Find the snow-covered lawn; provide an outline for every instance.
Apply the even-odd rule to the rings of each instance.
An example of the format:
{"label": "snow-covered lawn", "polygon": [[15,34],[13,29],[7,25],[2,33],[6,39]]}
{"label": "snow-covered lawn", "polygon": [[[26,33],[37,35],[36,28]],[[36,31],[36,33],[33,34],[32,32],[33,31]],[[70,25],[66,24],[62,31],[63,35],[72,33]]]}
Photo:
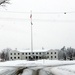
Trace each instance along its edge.
{"label": "snow-covered lawn", "polygon": [[51,66],[49,67],[54,66],[60,65],[58,66],[63,65],[75,64],[75,61],[66,61],[54,60],[42,60],[32,61],[20,60],[14,60],[16,61],[12,61],[0,62],[0,66],[27,66],[25,67],[30,66]]}

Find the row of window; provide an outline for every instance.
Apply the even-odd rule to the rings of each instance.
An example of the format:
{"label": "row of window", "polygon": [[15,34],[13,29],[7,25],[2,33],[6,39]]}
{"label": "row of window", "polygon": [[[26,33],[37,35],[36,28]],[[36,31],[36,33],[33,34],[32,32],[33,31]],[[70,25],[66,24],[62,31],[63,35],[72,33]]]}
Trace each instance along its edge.
{"label": "row of window", "polygon": [[[35,59],[42,59],[42,57],[34,56],[32,57]],[[24,58],[26,59],[31,59],[31,56],[27,57]]]}
{"label": "row of window", "polygon": [[[22,53],[22,55],[26,54],[25,55],[29,54],[30,55],[32,53]],[[41,52],[39,53],[35,53],[38,54],[43,54]],[[18,54],[17,53],[14,53],[14,55],[17,55]],[[13,53],[10,53],[11,56]],[[19,52],[18,55],[21,55],[20,54]],[[33,52],[32,54],[34,54]]]}
{"label": "row of window", "polygon": [[[37,51],[36,54],[41,54],[39,55],[43,54],[40,52],[38,53]],[[25,55],[29,54],[30,55],[32,53],[25,53]],[[21,54],[24,55],[24,53]],[[34,54],[33,52],[32,54]]]}
{"label": "row of window", "polygon": [[[56,56],[51,56],[51,60],[53,57],[56,58]],[[49,58],[49,56],[46,57]]]}
{"label": "row of window", "polygon": [[[42,59],[42,57],[35,56],[32,58],[37,59]],[[25,59],[30,59],[31,57],[30,55],[29,57],[25,57]],[[20,59],[20,57],[14,57],[14,59]],[[53,56],[51,56],[51,60],[53,58]],[[55,56],[54,56],[55,59],[57,57]],[[49,58],[49,56],[46,57]],[[13,59],[13,57],[10,58]]]}
{"label": "row of window", "polygon": [[[41,52],[39,53],[37,52],[36,54],[41,54],[39,55],[43,54]],[[25,55],[29,54],[30,55],[32,53],[25,53]],[[57,53],[55,52],[54,52],[55,55]],[[53,53],[52,51],[51,54],[53,54]],[[49,52],[46,53],[49,54]],[[16,53],[13,54],[16,55]],[[20,55],[20,53],[17,54]],[[24,53],[21,54],[24,55]],[[32,54],[34,54],[33,52]],[[11,54],[12,56],[12,53]]]}
{"label": "row of window", "polygon": [[[42,59],[43,57],[34,56],[33,58],[36,59],[34,58],[38,59]],[[56,56],[51,56],[51,60],[53,57],[56,58]],[[27,58],[29,59],[30,57],[31,56],[27,57],[24,58],[28,59]],[[46,57],[49,58],[49,56]]]}
{"label": "row of window", "polygon": [[[51,52],[52,55],[53,53],[56,54],[56,52]],[[46,53],[49,54],[49,52]]]}
{"label": "row of window", "polygon": [[[20,59],[20,57],[14,57],[14,59]],[[13,57],[10,58],[13,59]]]}
{"label": "row of window", "polygon": [[[15,56],[17,54],[20,55],[20,53],[14,53]],[[10,53],[11,56],[13,53]]]}

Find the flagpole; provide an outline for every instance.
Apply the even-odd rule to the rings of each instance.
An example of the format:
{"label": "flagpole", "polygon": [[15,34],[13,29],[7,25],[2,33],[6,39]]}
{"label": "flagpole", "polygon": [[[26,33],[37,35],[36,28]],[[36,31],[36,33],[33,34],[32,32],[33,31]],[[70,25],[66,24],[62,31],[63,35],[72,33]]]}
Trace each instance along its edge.
{"label": "flagpole", "polygon": [[32,24],[33,26],[32,19],[32,10],[30,15],[31,23],[31,58],[33,58],[33,54],[32,56],[33,50],[33,31]]}

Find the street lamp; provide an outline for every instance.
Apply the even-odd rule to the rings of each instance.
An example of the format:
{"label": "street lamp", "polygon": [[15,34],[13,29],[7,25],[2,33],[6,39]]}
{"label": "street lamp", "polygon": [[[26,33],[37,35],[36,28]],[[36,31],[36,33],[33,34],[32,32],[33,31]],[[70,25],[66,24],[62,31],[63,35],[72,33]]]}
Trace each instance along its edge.
{"label": "street lamp", "polygon": [[33,51],[33,30],[32,25],[33,27],[32,18],[32,10],[30,16],[31,23],[30,21],[31,25],[31,59],[33,59],[33,53],[32,55]]}

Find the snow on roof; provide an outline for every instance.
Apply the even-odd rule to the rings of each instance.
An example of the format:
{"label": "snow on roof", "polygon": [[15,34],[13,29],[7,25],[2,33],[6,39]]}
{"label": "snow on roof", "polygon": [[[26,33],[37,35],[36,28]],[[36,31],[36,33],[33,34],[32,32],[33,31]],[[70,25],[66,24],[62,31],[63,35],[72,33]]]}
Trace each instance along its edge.
{"label": "snow on roof", "polygon": [[[47,52],[51,50],[51,52],[53,50],[55,49],[50,49],[50,50],[48,49],[43,49],[41,50],[33,50],[33,52]],[[24,52],[31,52],[31,50],[24,50],[26,49],[22,50],[20,50],[16,49],[18,50],[14,50],[12,51]],[[57,50],[57,49],[54,50],[58,51]]]}
{"label": "snow on roof", "polygon": [[[33,52],[47,52],[49,50],[33,50]],[[31,50],[17,50],[20,52],[31,52]]]}

